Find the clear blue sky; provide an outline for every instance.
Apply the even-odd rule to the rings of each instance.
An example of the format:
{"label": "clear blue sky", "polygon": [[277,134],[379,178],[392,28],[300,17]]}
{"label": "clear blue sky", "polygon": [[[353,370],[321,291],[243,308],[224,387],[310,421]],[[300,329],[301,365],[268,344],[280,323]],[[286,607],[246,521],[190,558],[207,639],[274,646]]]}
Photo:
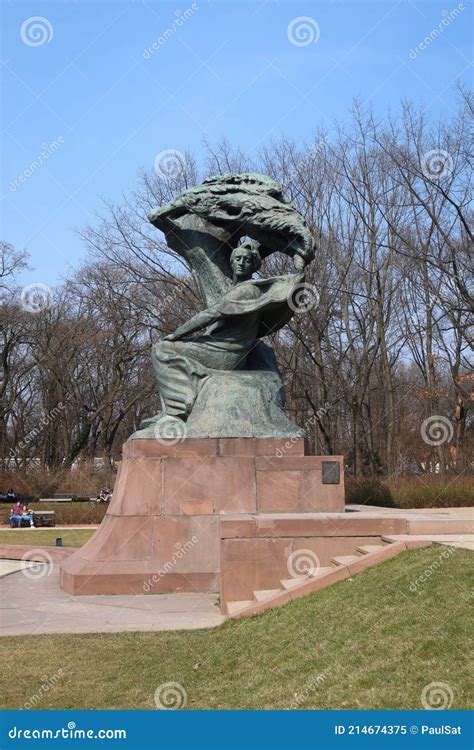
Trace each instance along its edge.
{"label": "clear blue sky", "polygon": [[[149,0],[65,0],[45,1],[0,0],[2,16],[2,239],[29,251],[34,271],[23,274],[23,282],[54,283],[83,257],[85,250],[73,229],[90,221],[100,205],[100,195],[115,199],[134,185],[139,167],[152,167],[156,155],[165,149],[202,151],[203,136],[212,141],[223,135],[249,152],[281,133],[307,139],[319,126],[345,116],[355,95],[372,102],[378,112],[397,109],[401,97],[419,102],[433,117],[450,115],[456,100],[455,79],[471,84],[472,5],[465,0],[459,16],[450,22],[428,47],[411,60],[410,53],[458,4],[452,0],[442,3],[425,0],[380,2],[282,0],[261,2],[199,0],[193,6],[199,8],[147,59],[143,54],[193,3]],[[299,47],[288,40],[288,26],[293,19],[307,16],[317,41]],[[56,141],[60,145],[34,173],[24,176],[31,162],[39,159],[43,145]],[[41,17],[39,33],[26,21],[37,16]]]}

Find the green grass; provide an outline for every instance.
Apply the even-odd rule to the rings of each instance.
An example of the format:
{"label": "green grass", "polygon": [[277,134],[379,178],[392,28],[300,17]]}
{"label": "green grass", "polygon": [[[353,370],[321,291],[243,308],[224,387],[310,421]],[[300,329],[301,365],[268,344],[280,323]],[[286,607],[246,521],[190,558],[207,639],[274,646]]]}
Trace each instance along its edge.
{"label": "green grass", "polygon": [[94,533],[96,529],[70,529],[40,528],[36,529],[24,528],[11,530],[0,530],[0,544],[22,544],[44,546],[54,546],[57,537],[63,538],[63,546],[68,547],[82,547]]}
{"label": "green grass", "polygon": [[[248,708],[281,709],[295,707],[326,709],[420,709],[422,688],[433,682],[447,682],[453,693],[453,710],[471,706],[468,649],[469,574],[472,567],[472,554],[462,549],[441,557],[444,546],[410,551],[326,590],[251,619],[229,621],[217,629],[187,632],[28,636],[25,650],[25,637],[0,638],[0,691],[4,708],[20,708],[41,687],[41,680],[62,670],[62,675],[44,695],[36,708],[54,709],[155,709],[154,694],[157,687],[166,682],[180,682],[187,694],[187,707],[197,709],[225,709]],[[435,572],[413,592],[409,586],[431,567]]]}

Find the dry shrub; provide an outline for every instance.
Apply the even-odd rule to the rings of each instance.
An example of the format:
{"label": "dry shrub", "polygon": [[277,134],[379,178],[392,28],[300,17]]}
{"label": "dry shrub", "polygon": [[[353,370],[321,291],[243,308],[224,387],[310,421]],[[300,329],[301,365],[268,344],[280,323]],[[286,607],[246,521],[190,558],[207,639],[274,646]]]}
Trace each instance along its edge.
{"label": "dry shrub", "polygon": [[396,507],[389,486],[382,481],[369,479],[358,480],[354,479],[347,479],[345,485],[346,503],[368,505],[372,505],[380,507]]}
{"label": "dry shrub", "polygon": [[349,477],[346,481],[346,503],[373,505],[380,507],[427,509],[431,508],[470,507],[474,505],[474,485],[472,475],[449,475],[445,478],[434,475],[429,475],[406,477],[400,477],[390,483],[387,479],[377,480],[368,479],[358,480]]}
{"label": "dry shrub", "polygon": [[[28,471],[22,470],[15,472],[0,472],[0,490],[5,493],[10,487],[22,498],[27,498],[35,510],[54,510],[56,525],[100,524],[109,504],[88,502],[87,498],[96,497],[104,485],[113,488],[115,482],[116,470],[108,466],[99,469],[90,462],[83,461],[75,470],[58,468],[53,470],[42,467],[35,468]],[[64,503],[35,502],[40,498],[50,498],[60,496],[84,499],[87,501]],[[0,503],[0,523],[7,523],[11,503]]]}
{"label": "dry shrub", "polygon": [[6,492],[11,486],[17,494],[31,498],[52,497],[56,494],[61,493],[67,496],[95,497],[103,486],[113,487],[115,481],[116,469],[107,465],[98,469],[91,461],[81,461],[76,469],[36,467],[29,470],[7,471],[0,472],[0,489]]}

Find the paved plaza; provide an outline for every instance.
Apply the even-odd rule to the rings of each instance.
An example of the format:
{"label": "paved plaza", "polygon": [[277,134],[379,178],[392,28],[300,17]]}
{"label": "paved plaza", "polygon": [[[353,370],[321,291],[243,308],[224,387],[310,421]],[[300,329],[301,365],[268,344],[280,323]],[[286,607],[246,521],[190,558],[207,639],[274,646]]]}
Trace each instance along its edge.
{"label": "paved plaza", "polygon": [[71,596],[59,587],[59,569],[57,565],[47,567],[49,572],[41,577],[32,577],[39,569],[38,565],[23,572],[20,568],[26,564],[21,561],[0,560],[0,635],[29,635],[57,633],[76,633],[180,630],[206,628],[218,625],[226,619],[219,612],[217,595],[211,594],[188,593],[163,595]]}

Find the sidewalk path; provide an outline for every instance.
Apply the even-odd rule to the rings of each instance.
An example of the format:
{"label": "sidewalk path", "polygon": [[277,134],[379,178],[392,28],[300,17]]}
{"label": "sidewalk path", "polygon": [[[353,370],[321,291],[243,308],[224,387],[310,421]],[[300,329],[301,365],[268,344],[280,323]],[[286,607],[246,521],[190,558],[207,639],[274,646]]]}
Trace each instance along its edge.
{"label": "sidewalk path", "polygon": [[23,570],[0,578],[0,636],[27,635],[54,633],[75,633],[181,630],[214,627],[226,619],[220,614],[217,595],[192,593],[152,595],[82,596],[70,596],[59,587],[59,567],[55,565],[48,568],[42,577],[32,577],[32,569]]}
{"label": "sidewalk path", "polygon": [[[39,530],[52,530],[56,531],[61,530],[88,529],[94,530],[98,528],[99,524],[72,524],[68,525],[56,525],[53,527],[35,527]],[[0,524],[0,530],[7,530],[13,533],[19,533],[25,530],[27,530],[31,527],[23,527],[23,529],[12,528],[7,524]]]}

